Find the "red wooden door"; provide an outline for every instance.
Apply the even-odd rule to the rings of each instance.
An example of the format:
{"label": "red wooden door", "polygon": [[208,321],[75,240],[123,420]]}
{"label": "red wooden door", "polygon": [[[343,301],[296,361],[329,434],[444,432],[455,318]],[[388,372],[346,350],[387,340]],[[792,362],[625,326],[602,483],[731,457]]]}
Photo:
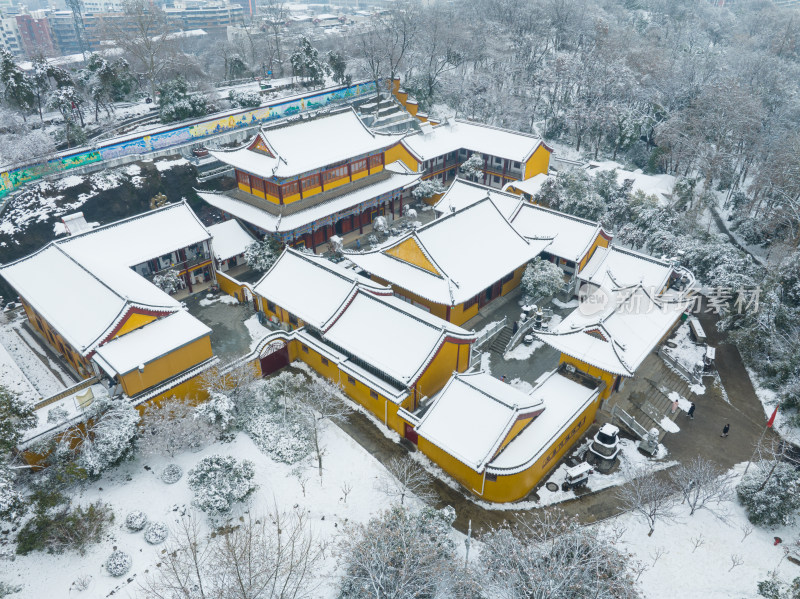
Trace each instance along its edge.
{"label": "red wooden door", "polygon": [[261,354],[260,361],[262,376],[266,376],[273,373],[289,364],[289,358],[288,347],[284,341],[276,341],[269,344]]}
{"label": "red wooden door", "polygon": [[404,434],[405,438],[417,446],[418,440],[418,435],[411,425],[405,422],[404,427]]}

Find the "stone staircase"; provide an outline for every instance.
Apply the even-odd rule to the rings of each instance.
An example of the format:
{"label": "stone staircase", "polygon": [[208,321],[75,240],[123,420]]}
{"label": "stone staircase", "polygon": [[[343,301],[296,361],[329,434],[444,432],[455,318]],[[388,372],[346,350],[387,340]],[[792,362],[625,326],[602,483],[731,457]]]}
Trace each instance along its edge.
{"label": "stone staircase", "polygon": [[674,421],[680,410],[675,414],[671,414],[672,402],[668,396],[674,391],[692,402],[696,399],[685,379],[668,367],[658,355],[654,353],[649,355],[638,369],[635,377],[627,382],[621,391],[612,396],[612,402],[619,406],[635,418],[637,422],[647,429],[658,428],[660,441],[665,433],[661,423],[665,416]]}
{"label": "stone staircase", "polygon": [[496,352],[502,356],[505,352],[505,350],[513,334],[512,327],[507,325],[502,329],[492,341],[491,345],[489,347],[490,351]]}
{"label": "stone staircase", "polygon": [[396,133],[419,128],[419,122],[412,116],[392,97],[386,97],[378,101],[374,99],[358,106],[358,113],[363,122],[374,131],[384,133]]}

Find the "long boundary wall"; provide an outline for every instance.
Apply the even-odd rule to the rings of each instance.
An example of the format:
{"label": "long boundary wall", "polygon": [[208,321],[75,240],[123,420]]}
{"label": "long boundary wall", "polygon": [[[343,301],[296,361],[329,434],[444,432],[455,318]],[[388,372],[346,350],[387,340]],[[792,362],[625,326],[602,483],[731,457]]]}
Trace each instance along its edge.
{"label": "long boundary wall", "polygon": [[256,108],[219,113],[205,119],[111,139],[97,147],[83,148],[61,153],[51,159],[10,169],[0,173],[0,199],[28,183],[56,173],[96,164],[114,161],[123,157],[151,155],[170,148],[182,146],[221,134],[252,127],[274,120],[288,117],[302,112],[324,108],[330,105],[353,101],[376,92],[375,82],[363,81],[347,86],[339,86],[279,99]]}

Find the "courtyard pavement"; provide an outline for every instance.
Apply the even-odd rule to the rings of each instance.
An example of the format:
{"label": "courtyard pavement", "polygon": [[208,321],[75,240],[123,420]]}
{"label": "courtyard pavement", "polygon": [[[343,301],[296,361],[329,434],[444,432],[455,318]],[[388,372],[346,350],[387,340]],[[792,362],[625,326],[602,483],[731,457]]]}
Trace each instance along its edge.
{"label": "courtyard pavement", "polygon": [[211,341],[213,352],[225,362],[249,353],[251,338],[244,321],[251,317],[254,313],[252,306],[230,304],[218,300],[222,297],[231,297],[221,292],[215,295],[216,300],[209,304],[202,301],[207,299],[207,293],[203,292],[189,296],[183,300],[191,314],[207,325],[212,328]]}

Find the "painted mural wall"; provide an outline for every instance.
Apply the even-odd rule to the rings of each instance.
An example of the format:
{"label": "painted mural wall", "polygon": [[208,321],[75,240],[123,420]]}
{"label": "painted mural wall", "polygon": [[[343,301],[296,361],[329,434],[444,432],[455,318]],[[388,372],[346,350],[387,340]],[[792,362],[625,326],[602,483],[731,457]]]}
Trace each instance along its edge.
{"label": "painted mural wall", "polygon": [[120,157],[148,153],[193,142],[210,136],[260,124],[294,115],[299,113],[353,100],[363,95],[376,92],[375,82],[356,82],[349,87],[341,86],[276,100],[272,103],[255,108],[221,114],[202,120],[170,128],[166,127],[138,137],[129,137],[121,141],[117,138],[95,149],[84,149],[60,155],[48,161],[24,166],[0,173],[0,198],[29,182],[34,181],[48,175]]}

